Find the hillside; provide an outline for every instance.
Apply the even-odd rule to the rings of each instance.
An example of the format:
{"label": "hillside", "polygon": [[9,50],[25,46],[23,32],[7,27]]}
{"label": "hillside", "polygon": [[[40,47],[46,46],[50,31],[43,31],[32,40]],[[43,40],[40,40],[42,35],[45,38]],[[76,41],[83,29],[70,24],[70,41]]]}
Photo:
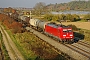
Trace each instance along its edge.
{"label": "hillside", "polygon": [[63,3],[57,4],[58,3],[54,4],[49,4],[47,7],[53,11],[58,11],[63,10],[61,11],[66,10],[82,10],[89,11],[90,9],[90,1],[72,1],[67,3]]}

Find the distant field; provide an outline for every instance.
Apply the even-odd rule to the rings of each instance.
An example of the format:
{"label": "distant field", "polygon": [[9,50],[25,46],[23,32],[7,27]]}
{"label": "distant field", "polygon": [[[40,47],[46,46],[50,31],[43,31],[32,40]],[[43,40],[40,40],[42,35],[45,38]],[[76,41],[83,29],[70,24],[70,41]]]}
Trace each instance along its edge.
{"label": "distant field", "polygon": [[78,28],[80,28],[90,30],[90,22],[62,22],[62,24],[67,25],[72,24],[76,26]]}

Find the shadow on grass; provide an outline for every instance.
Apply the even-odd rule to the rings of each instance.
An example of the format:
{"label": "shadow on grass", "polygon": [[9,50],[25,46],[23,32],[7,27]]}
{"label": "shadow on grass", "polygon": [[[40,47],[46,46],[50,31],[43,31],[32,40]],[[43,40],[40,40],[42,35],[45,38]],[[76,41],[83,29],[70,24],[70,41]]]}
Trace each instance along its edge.
{"label": "shadow on grass", "polygon": [[84,40],[85,35],[77,32],[74,32],[74,42],[78,42],[80,40]]}

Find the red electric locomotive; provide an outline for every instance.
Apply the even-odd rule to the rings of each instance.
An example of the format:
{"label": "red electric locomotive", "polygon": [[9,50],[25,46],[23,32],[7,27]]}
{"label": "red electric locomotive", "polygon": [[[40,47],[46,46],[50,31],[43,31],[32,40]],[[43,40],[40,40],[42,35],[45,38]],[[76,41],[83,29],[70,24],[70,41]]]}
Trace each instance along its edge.
{"label": "red electric locomotive", "polygon": [[67,26],[65,26],[61,24],[62,25],[58,24],[49,23],[45,25],[45,31],[44,32],[49,35],[55,37],[53,38],[57,38],[59,41],[66,42],[72,42],[74,37],[73,34],[72,28]]}
{"label": "red electric locomotive", "polygon": [[59,40],[57,41],[68,42],[73,42],[74,40],[74,38],[72,28],[61,24],[57,24],[53,22],[47,22],[35,19],[32,19],[29,21],[30,25],[31,25],[35,27],[37,27],[35,28],[41,32],[44,32],[45,34],[53,37],[57,39]]}

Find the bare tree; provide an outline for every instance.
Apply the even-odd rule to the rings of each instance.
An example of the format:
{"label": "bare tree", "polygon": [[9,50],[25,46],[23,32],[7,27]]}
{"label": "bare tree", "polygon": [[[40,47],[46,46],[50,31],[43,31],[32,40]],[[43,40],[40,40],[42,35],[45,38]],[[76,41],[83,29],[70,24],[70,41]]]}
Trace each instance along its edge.
{"label": "bare tree", "polygon": [[39,2],[38,4],[37,2],[34,8],[34,14],[39,15],[37,16],[41,16],[43,13],[44,15],[45,9],[46,4],[43,2]]}

